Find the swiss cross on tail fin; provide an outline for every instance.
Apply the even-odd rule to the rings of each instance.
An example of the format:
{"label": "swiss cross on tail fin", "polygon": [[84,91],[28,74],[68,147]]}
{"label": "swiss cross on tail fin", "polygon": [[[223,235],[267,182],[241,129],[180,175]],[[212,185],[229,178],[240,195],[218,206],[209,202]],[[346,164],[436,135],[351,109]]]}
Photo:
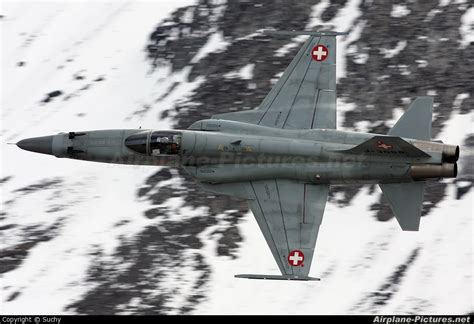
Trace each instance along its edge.
{"label": "swiss cross on tail fin", "polygon": [[430,155],[414,146],[406,141],[399,137],[387,136],[375,136],[370,139],[348,150],[344,150],[340,152],[355,154],[372,155],[397,156],[417,158],[426,158],[430,157]]}

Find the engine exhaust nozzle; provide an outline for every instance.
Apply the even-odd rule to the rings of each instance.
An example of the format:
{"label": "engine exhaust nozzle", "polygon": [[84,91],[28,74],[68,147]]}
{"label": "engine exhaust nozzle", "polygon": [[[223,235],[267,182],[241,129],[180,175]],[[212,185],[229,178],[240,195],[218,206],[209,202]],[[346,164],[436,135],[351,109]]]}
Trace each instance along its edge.
{"label": "engine exhaust nozzle", "polygon": [[442,156],[442,161],[448,163],[455,163],[459,158],[460,154],[460,150],[459,146],[449,145],[443,145]]}
{"label": "engine exhaust nozzle", "polygon": [[439,178],[455,178],[457,175],[457,163],[444,163],[441,165],[412,165],[410,169],[410,174],[413,179],[418,179]]}

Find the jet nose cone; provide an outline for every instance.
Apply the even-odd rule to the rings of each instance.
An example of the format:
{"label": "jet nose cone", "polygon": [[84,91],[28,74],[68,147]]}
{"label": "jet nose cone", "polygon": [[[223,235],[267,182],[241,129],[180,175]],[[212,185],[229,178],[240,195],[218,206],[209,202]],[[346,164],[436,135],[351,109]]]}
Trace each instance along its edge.
{"label": "jet nose cone", "polygon": [[40,153],[45,154],[52,154],[52,147],[53,137],[55,136],[44,136],[42,137],[29,138],[19,141],[21,142],[16,143],[17,146],[24,150]]}

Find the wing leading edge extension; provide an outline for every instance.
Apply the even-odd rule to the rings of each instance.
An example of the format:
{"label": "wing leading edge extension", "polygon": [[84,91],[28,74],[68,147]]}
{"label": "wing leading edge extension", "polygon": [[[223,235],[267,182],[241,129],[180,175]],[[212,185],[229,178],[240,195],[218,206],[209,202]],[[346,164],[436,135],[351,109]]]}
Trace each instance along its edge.
{"label": "wing leading edge extension", "polygon": [[248,111],[215,115],[213,118],[245,122],[269,127],[289,129],[306,129],[319,128],[336,129],[336,36],[346,34],[333,32],[270,32],[279,35],[310,35],[281,77],[257,109]]}

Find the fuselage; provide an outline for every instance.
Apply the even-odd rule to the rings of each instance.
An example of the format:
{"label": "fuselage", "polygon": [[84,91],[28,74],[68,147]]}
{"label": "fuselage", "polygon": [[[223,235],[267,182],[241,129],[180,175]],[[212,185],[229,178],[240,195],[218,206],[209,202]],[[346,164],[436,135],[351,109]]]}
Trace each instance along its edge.
{"label": "fuselage", "polygon": [[196,122],[189,129],[165,131],[133,129],[108,130],[62,133],[56,135],[23,140],[17,144],[26,150],[54,155],[59,158],[69,158],[89,161],[120,164],[182,167],[196,180],[209,183],[220,183],[281,178],[314,183],[373,183],[408,182],[432,178],[455,177],[457,172],[455,163],[459,155],[459,147],[435,142],[404,139],[409,143],[427,153],[428,157],[416,158],[408,157],[395,150],[376,148],[376,154],[355,154],[346,152],[377,134],[320,129],[294,130],[272,128],[238,122],[212,119]]}

